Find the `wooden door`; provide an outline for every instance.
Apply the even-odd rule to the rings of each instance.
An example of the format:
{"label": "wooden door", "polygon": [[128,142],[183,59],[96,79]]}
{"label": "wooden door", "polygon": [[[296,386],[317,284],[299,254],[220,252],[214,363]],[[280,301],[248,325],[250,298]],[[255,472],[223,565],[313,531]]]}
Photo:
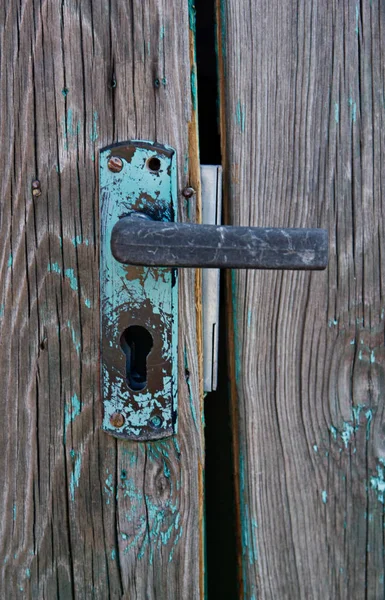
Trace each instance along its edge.
{"label": "wooden door", "polygon": [[[100,430],[102,406],[99,387],[98,150],[108,144],[131,139],[152,140],[175,147],[178,158],[179,219],[196,220],[200,213],[197,137],[193,11],[186,0],[133,0],[129,2],[92,0],[51,2],[5,2],[1,12],[1,105],[0,298],[1,347],[0,354],[2,425],[0,435],[1,511],[1,559],[0,597],[48,599],[91,598],[201,598],[203,593],[202,492],[203,445],[201,412],[202,390],[200,315],[200,279],[193,269],[180,274],[179,293],[179,435],[157,443],[131,443],[115,439]],[[180,192],[188,184],[198,192],[187,202]]]}
{"label": "wooden door", "polygon": [[237,271],[228,276],[228,320],[232,344],[230,352],[235,466],[238,512],[240,597],[247,599],[378,599],[384,597],[384,539],[385,443],[383,419],[385,402],[384,291],[384,180],[385,123],[384,100],[385,70],[385,4],[380,0],[349,1],[317,0],[218,0],[217,8],[221,103],[221,128],[227,213],[227,221],[238,225],[327,227],[330,235],[330,265],[325,273]]}

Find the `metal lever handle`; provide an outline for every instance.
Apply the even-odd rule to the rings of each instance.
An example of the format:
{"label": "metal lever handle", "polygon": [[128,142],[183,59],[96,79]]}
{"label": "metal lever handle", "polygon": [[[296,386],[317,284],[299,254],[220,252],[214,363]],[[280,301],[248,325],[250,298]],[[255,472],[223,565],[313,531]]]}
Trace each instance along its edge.
{"label": "metal lever handle", "polygon": [[322,229],[283,228],[269,228],[207,225],[154,221],[139,213],[133,213],[118,220],[113,228],[111,236],[111,248],[114,258],[121,263],[133,265],[179,267],[224,268],[275,269],[298,270],[321,270],[326,268],[328,260],[328,232]]}

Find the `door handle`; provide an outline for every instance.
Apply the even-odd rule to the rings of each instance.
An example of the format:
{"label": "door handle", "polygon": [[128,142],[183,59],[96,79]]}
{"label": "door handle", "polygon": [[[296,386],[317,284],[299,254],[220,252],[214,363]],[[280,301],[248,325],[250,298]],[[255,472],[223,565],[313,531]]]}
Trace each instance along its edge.
{"label": "door handle", "polygon": [[153,220],[143,213],[135,212],[121,218],[113,227],[111,237],[111,251],[115,259],[121,263],[139,266],[222,268],[273,269],[298,270],[321,270],[326,268],[328,261],[328,232],[323,229],[247,227],[243,226],[225,226],[157,221]]}

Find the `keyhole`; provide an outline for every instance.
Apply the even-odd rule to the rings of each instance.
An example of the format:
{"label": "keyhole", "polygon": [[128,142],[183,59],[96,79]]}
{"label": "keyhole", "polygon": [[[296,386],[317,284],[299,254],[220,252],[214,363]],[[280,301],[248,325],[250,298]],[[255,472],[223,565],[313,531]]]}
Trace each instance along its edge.
{"label": "keyhole", "polygon": [[131,390],[136,391],[143,390],[147,384],[147,357],[153,346],[153,339],[150,333],[142,326],[129,326],[122,334],[120,340],[121,347],[126,356],[126,380]]}

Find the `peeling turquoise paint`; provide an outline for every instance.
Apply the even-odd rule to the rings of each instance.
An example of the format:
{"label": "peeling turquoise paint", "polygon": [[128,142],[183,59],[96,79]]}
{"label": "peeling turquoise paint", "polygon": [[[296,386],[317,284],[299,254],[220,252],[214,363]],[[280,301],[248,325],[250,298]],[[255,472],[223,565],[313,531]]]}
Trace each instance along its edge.
{"label": "peeling turquoise paint", "polygon": [[336,124],[337,123],[339,123],[339,104],[337,103],[335,103],[334,112],[334,116]]}
{"label": "peeling turquoise paint", "polygon": [[61,274],[61,269],[58,263],[50,263],[48,266],[48,272],[54,272],[58,274]]}
{"label": "peeling turquoise paint", "polygon": [[[227,23],[226,0],[220,0],[220,18],[221,38],[222,54],[223,58],[225,58],[227,54],[226,45],[226,37]],[[224,63],[224,67],[225,69],[226,62],[225,60]]]}
{"label": "peeling turquoise paint", "polygon": [[87,239],[83,239],[83,237],[79,235],[78,235],[71,240],[74,247],[83,244],[87,246],[89,246],[89,240]]}
{"label": "peeling turquoise paint", "polygon": [[17,513],[17,506],[15,502],[13,505],[13,521],[16,521]]}
{"label": "peeling turquoise paint", "polygon": [[[173,560],[174,552],[182,536],[183,530],[177,499],[170,496],[161,502],[150,495],[143,493],[143,487],[137,487],[134,480],[130,478],[121,485],[123,496],[130,500],[130,511],[126,514],[126,518],[129,523],[134,523],[133,533],[121,532],[120,536],[124,542],[128,542],[123,551],[124,555],[136,548],[137,557],[140,561],[147,553],[150,565],[153,565],[155,551],[164,552],[163,547],[169,548],[169,563]],[[144,504],[146,508],[146,516],[143,513]]]}
{"label": "peeling turquoise paint", "polygon": [[325,505],[327,503],[328,499],[328,495],[326,490],[323,490],[322,493],[322,501]]}
{"label": "peeling turquoise paint", "polygon": [[359,32],[359,23],[360,11],[358,3],[356,6],[355,15],[355,32],[358,36]]}
{"label": "peeling turquoise paint", "polygon": [[377,476],[372,476],[370,479],[370,485],[372,489],[376,491],[377,498],[380,503],[384,504],[385,483],[384,474],[384,470],[383,465],[377,465],[376,469],[377,471]]}
{"label": "peeling turquoise paint", "polygon": [[74,118],[73,111],[70,107],[66,114],[63,118],[61,122],[63,134],[64,146],[64,150],[68,151],[69,146],[69,142],[71,138],[76,138],[79,136],[81,129],[81,123],[79,119],[77,123],[75,128],[74,122]]}
{"label": "peeling turquoise paint", "polygon": [[68,279],[72,290],[74,291],[78,291],[78,283],[77,278],[73,269],[69,268],[64,271],[64,276]]}
{"label": "peeling turquoise paint", "polygon": [[66,443],[66,432],[68,427],[76,418],[80,414],[81,410],[81,406],[80,402],[76,393],[70,398],[70,404],[66,403],[65,409],[64,420],[64,434],[63,439],[65,445]]}
{"label": "peeling turquoise paint", "polygon": [[242,133],[245,131],[245,109],[244,104],[243,104],[238,100],[236,107],[236,112],[235,119]]}
{"label": "peeling turquoise paint", "polygon": [[3,304],[1,305],[0,306],[0,318],[3,317],[5,309],[5,305]]}
{"label": "peeling turquoise paint", "polygon": [[10,253],[7,264],[8,269],[9,268],[11,268],[13,264],[13,255]]}
{"label": "peeling turquoise paint", "polygon": [[79,488],[79,482],[80,478],[81,470],[82,457],[80,451],[76,456],[73,467],[70,477],[70,497],[73,502],[75,498],[75,488]]}
{"label": "peeling turquoise paint", "polygon": [[[161,412],[163,423],[153,436],[160,438],[177,432],[177,423],[172,416],[176,413],[177,397],[178,284],[176,271],[167,268],[127,267],[117,262],[112,256],[110,244],[112,228],[122,214],[133,210],[153,213],[155,197],[164,221],[177,220],[176,154],[172,148],[156,145],[150,142],[129,142],[128,146],[132,151],[128,158],[123,158],[123,170],[114,174],[106,166],[114,146],[102,150],[100,156],[101,253],[100,264],[101,290],[102,340],[109,344],[108,353],[102,349],[102,374],[104,415],[102,428],[110,433],[124,435],[131,439],[136,439],[147,429],[149,420],[155,411]],[[154,318],[157,324],[155,331],[151,332],[156,343],[161,343],[165,367],[161,374],[163,386],[153,390],[150,381],[144,390],[133,395],[126,382],[126,371],[119,339],[124,329],[137,322],[139,310],[144,306],[148,321],[147,330],[154,328]],[[110,423],[110,417],[115,411],[124,414],[125,422],[118,432]],[[161,162],[162,168],[155,174],[148,169],[147,160],[155,155]],[[124,314],[124,327],[122,323],[122,314]]]}
{"label": "peeling turquoise paint", "polygon": [[111,552],[111,559],[114,561],[116,557],[116,551],[114,548]]}
{"label": "peeling turquoise paint", "polygon": [[328,322],[328,326],[330,327],[337,326],[338,324],[338,319],[330,319]]}
{"label": "peeling turquoise paint", "polygon": [[318,446],[317,445],[313,445],[313,449],[315,453],[316,452],[317,454],[318,450]]}
{"label": "peeling turquoise paint", "polygon": [[84,301],[86,307],[90,309],[91,307],[91,303],[90,299],[86,298]]}
{"label": "peeling turquoise paint", "polygon": [[31,575],[30,569],[28,567],[25,571],[25,576],[26,574],[27,579],[30,579]]}
{"label": "peeling turquoise paint", "polygon": [[341,427],[337,428],[333,426],[330,426],[330,432],[334,440],[336,440],[340,437],[346,449],[347,448],[355,434],[364,423],[360,423],[360,416],[363,411],[366,421],[366,439],[369,440],[371,423],[373,418],[373,414],[372,409],[369,408],[365,410],[365,405],[357,405],[352,407],[352,417],[351,422],[347,421],[343,421]]}
{"label": "peeling turquoise paint", "polygon": [[71,333],[71,338],[75,349],[78,355],[79,355],[81,347],[81,341],[77,339],[75,330],[74,329],[71,325],[70,321],[67,321],[67,325]]}
{"label": "peeling turquoise paint", "polygon": [[195,38],[196,30],[196,12],[195,7],[194,0],[188,0],[189,20],[189,27]]}
{"label": "peeling turquoise paint", "polygon": [[[258,560],[257,539],[256,535],[258,526],[256,518],[250,515],[250,511],[249,504],[245,501],[246,489],[246,473],[243,453],[240,450],[239,459],[239,475],[240,497],[241,538],[242,550],[242,568],[244,585],[247,581],[247,577],[246,576],[248,567],[247,564],[252,565]],[[244,597],[246,597],[253,592],[253,589],[249,590],[245,588],[244,591]]]}
{"label": "peeling turquoise paint", "polygon": [[165,28],[163,24],[160,29],[160,40],[163,40],[165,36]]}
{"label": "peeling turquoise paint", "polygon": [[64,98],[66,98],[69,92],[69,89],[66,87],[64,87],[61,92]]}
{"label": "peeling turquoise paint", "polygon": [[99,136],[98,129],[98,113],[95,111],[93,114],[93,119],[91,131],[90,135],[90,139],[91,143],[93,143],[97,140]]}
{"label": "peeling turquoise paint", "polygon": [[356,102],[354,102],[352,98],[349,98],[349,105],[351,109],[351,118],[352,122],[356,123],[357,111],[357,106]]}
{"label": "peeling turquoise paint", "polygon": [[191,94],[192,98],[193,110],[196,111],[197,109],[198,96],[197,83],[197,79],[195,65],[191,68]]}

